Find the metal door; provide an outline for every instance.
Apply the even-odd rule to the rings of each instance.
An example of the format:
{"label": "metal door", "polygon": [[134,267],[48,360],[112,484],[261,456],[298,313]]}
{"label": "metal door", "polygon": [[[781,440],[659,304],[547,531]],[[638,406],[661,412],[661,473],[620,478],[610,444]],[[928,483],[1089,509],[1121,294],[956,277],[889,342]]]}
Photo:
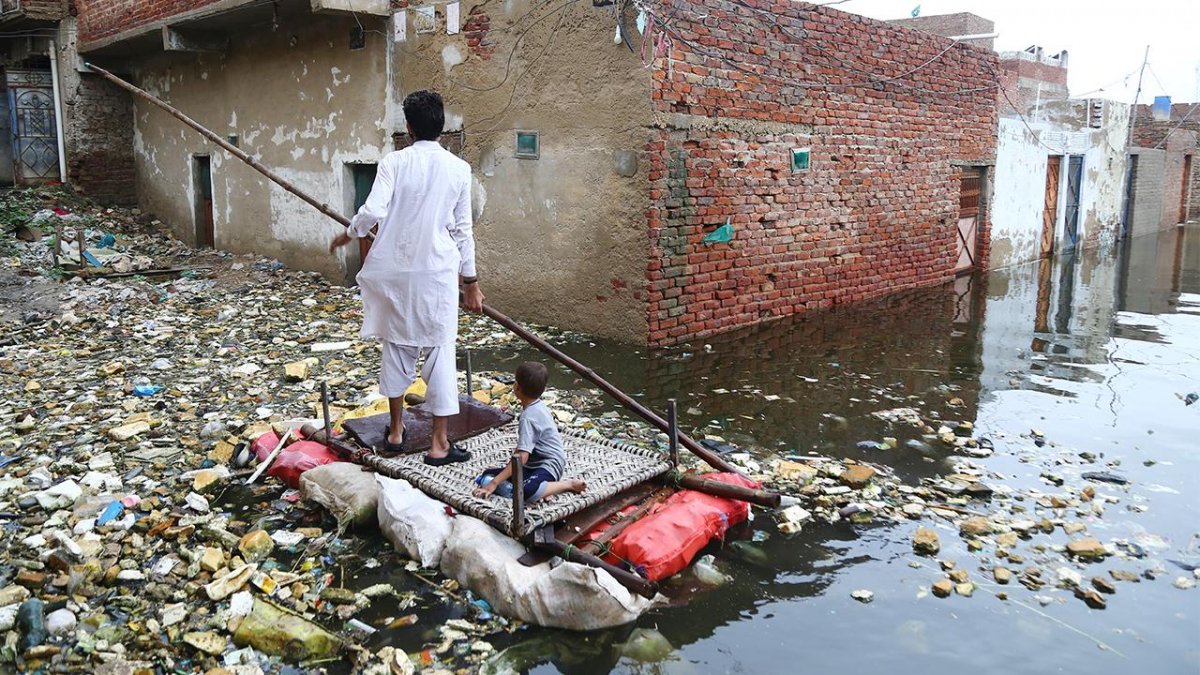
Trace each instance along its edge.
{"label": "metal door", "polygon": [[1081,196],[1082,180],[1082,172],[1083,156],[1074,155],[1069,158],[1067,181],[1067,198],[1065,218],[1065,232],[1067,248],[1073,248],[1077,245],[1078,235],[1078,226]]}
{"label": "metal door", "polygon": [[0,186],[10,186],[14,184],[14,167],[15,163],[13,149],[12,118],[7,93],[0,95]]}
{"label": "metal door", "polygon": [[1045,200],[1043,216],[1043,225],[1040,256],[1044,258],[1051,256],[1054,250],[1054,239],[1057,220],[1058,201],[1061,167],[1061,156],[1049,156],[1046,177]]}
{"label": "metal door", "polygon": [[981,170],[972,168],[963,168],[960,177],[960,202],[957,229],[957,250],[958,254],[955,273],[962,274],[975,270],[976,264],[978,241],[978,224],[980,213],[979,209],[982,183]]}
{"label": "metal door", "polygon": [[14,181],[19,184],[36,184],[59,180],[59,162],[51,76],[50,71],[19,69],[10,69],[6,71],[14,161]]}

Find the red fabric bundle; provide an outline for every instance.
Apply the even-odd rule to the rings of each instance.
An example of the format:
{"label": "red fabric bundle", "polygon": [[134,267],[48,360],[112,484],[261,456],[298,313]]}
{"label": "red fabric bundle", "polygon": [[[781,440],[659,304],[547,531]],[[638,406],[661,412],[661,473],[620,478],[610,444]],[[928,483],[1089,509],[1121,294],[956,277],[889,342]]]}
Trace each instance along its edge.
{"label": "red fabric bundle", "polygon": [[[678,573],[688,566],[696,554],[714,538],[722,538],[728,528],[747,519],[749,512],[749,503],[718,497],[691,490],[682,490],[651,510],[649,514],[620,533],[612,542],[610,562],[627,561],[642,569],[650,580],[657,581]],[[760,488],[759,484],[743,476],[729,473],[715,473],[702,476],[711,480],[753,488]]]}

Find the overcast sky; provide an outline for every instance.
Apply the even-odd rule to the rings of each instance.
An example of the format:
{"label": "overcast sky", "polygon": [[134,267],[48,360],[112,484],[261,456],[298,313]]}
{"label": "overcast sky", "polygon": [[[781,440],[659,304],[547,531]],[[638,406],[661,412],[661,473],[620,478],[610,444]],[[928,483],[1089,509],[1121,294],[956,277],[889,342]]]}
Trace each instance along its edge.
{"label": "overcast sky", "polygon": [[[1149,63],[1142,86],[1141,102],[1150,102],[1155,95],[1170,95],[1175,103],[1199,101],[1197,67],[1200,63],[1200,0],[1140,0],[1120,3],[1110,0],[845,0],[835,8],[880,19],[907,18],[919,3],[922,16],[967,11],[994,21],[999,34],[995,47],[1002,51],[1020,50],[1036,43],[1053,55],[1065,48],[1069,53],[1069,88],[1072,96],[1100,96],[1132,102],[1146,45],[1150,46]],[[1093,91],[1103,88],[1102,95]]]}

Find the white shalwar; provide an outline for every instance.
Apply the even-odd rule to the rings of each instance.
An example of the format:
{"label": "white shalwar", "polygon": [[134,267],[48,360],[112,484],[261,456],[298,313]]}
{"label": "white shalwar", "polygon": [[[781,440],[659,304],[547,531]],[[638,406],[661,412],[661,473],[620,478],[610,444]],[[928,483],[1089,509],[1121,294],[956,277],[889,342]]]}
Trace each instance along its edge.
{"label": "white shalwar", "polygon": [[[416,352],[430,350],[425,371],[428,377],[427,407],[433,415],[451,415],[458,411],[454,356],[458,322],[458,277],[476,275],[471,203],[471,171],[469,165],[433,141],[418,141],[408,148],[387,154],[379,165],[370,195],[352,220],[348,233],[354,237],[365,237],[376,224],[377,234],[357,279],[363,300],[364,322],[359,337],[380,339],[385,356],[381,376],[381,393],[388,397],[403,395],[403,391],[383,391],[415,373]],[[397,369],[389,374],[389,363]]]}

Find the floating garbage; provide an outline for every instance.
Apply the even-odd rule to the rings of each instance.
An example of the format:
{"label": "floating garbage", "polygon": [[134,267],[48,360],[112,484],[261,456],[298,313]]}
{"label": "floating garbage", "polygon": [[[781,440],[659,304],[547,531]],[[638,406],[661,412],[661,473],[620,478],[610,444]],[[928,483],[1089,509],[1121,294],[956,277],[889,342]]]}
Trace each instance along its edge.
{"label": "floating garbage", "polygon": [[743,541],[735,541],[727,545],[742,560],[753,565],[761,567],[770,567],[770,560],[766,553],[760,548],[749,542]]}
{"label": "floating garbage", "polygon": [[707,586],[715,587],[727,583],[732,577],[722,572],[717,568],[714,556],[710,555],[705,555],[698,559],[693,565],[691,569],[693,576],[701,583]]}
{"label": "floating garbage", "polygon": [[338,638],[314,623],[300,616],[261,599],[255,598],[252,610],[241,622],[233,635],[233,642],[239,646],[248,646],[267,654],[281,657],[290,662],[300,662],[330,658],[338,654],[344,647],[344,643]]}
{"label": "floating garbage", "polygon": [[620,646],[619,652],[621,656],[643,663],[656,663],[666,660],[674,652],[674,648],[664,635],[656,630],[645,628],[636,628],[625,643]]}

